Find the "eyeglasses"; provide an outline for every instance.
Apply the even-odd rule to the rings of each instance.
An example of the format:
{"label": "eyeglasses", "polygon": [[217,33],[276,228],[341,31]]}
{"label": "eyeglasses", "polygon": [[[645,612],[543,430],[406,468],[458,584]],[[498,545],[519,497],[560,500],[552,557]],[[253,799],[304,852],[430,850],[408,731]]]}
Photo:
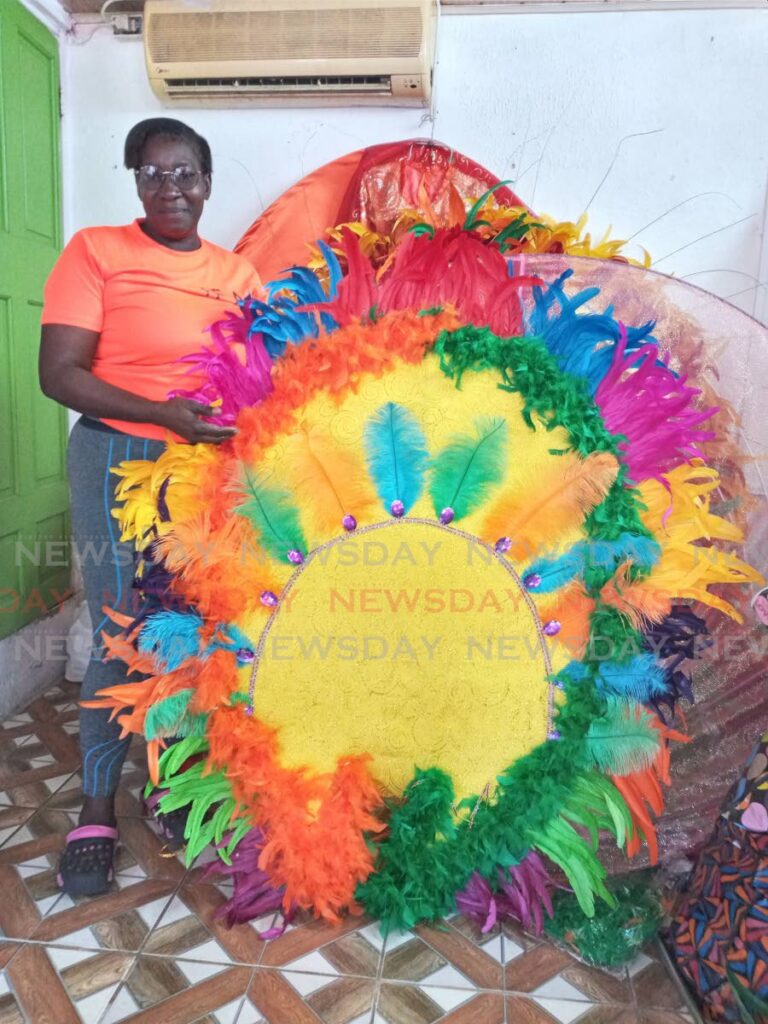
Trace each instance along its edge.
{"label": "eyeglasses", "polygon": [[166,178],[169,178],[178,189],[185,192],[194,189],[200,181],[201,172],[184,166],[180,166],[168,171],[162,171],[154,165],[143,165],[134,171],[138,187],[143,190],[150,191],[158,191],[162,186]]}

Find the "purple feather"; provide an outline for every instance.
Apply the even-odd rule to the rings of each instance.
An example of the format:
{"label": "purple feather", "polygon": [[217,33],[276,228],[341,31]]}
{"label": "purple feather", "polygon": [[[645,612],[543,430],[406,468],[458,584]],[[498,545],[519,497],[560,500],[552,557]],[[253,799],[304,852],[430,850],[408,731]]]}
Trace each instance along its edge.
{"label": "purple feather", "polygon": [[[260,868],[258,863],[265,841],[262,831],[255,827],[240,841],[232,856],[232,863],[228,865],[219,860],[208,865],[203,874],[204,881],[215,875],[233,879],[234,885],[233,895],[215,913],[216,918],[225,918],[229,926],[248,922],[268,913],[280,911],[283,907],[284,887],[274,888],[267,873]],[[282,924],[259,934],[262,939],[274,938],[282,934],[296,912],[292,906],[284,915]],[[225,837],[221,845],[226,845],[229,837]]]}
{"label": "purple feather", "polygon": [[[240,409],[260,403],[272,390],[271,370],[272,364],[260,334],[249,335],[249,321],[246,317],[229,313],[226,318],[215,323],[209,329],[213,344],[179,360],[190,365],[187,373],[196,375],[199,381],[195,389],[170,391],[169,397],[185,397],[205,404],[220,401],[222,406],[207,420],[222,425],[233,425]],[[245,362],[240,358],[244,354]]]}
{"label": "purple feather", "polygon": [[699,658],[702,651],[713,642],[708,636],[708,629],[705,621],[685,605],[675,605],[661,623],[650,625],[644,635],[646,646],[662,664],[666,690],[650,702],[662,720],[667,722],[661,706],[665,706],[673,717],[677,702],[682,698],[693,704],[694,698],[690,676],[681,667],[687,661]]}
{"label": "purple feather", "polygon": [[611,368],[597,388],[595,399],[610,433],[623,435],[628,440],[619,443],[632,481],[639,482],[649,478],[660,479],[663,473],[693,457],[703,457],[698,444],[714,438],[714,432],[697,429],[698,425],[713,416],[718,410],[696,408],[694,401],[701,391],[687,385],[685,376],[679,377],[668,366],[668,355],[659,360],[659,349],[653,344],[644,345],[626,357],[627,331],[622,323],[620,338]]}
{"label": "purple feather", "polygon": [[492,889],[488,881],[475,871],[464,889],[456,897],[457,908],[477,923],[483,933],[490,931],[499,919],[510,918],[522,924],[524,928],[538,935],[543,931],[544,910],[550,918],[554,915],[550,891],[553,884],[541,858],[535,851],[530,851],[522,861],[508,869],[498,868],[497,889]]}

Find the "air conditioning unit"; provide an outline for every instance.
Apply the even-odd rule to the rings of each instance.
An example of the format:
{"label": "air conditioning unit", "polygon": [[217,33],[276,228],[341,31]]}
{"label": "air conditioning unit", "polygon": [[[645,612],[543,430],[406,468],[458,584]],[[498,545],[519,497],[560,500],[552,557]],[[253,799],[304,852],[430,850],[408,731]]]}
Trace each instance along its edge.
{"label": "air conditioning unit", "polygon": [[166,105],[191,107],[396,105],[401,106],[426,106],[430,102],[437,0],[147,0],[144,11],[144,46],[149,79],[154,91]]}

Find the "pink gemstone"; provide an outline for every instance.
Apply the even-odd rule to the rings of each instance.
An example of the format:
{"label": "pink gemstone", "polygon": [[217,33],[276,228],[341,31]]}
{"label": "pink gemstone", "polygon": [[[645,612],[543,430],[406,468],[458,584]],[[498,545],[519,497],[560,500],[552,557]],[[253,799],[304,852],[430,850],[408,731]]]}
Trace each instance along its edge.
{"label": "pink gemstone", "polygon": [[265,589],[260,596],[260,600],[263,605],[269,607],[273,607],[277,605],[279,600],[277,596],[274,592]]}
{"label": "pink gemstone", "polygon": [[357,521],[355,517],[350,514],[347,514],[343,517],[342,524],[345,531],[350,532],[354,531],[357,527]]}
{"label": "pink gemstone", "polygon": [[390,511],[393,516],[397,518],[401,518],[405,512],[405,508],[403,502],[399,500],[394,500],[390,506]]}
{"label": "pink gemstone", "polygon": [[297,565],[303,564],[304,560],[303,554],[297,550],[293,549],[288,552],[287,558],[290,562]]}
{"label": "pink gemstone", "polygon": [[557,635],[561,629],[561,623],[557,620],[550,620],[544,624],[543,631],[547,636],[552,637]]}
{"label": "pink gemstone", "polygon": [[538,573],[533,573],[526,576],[523,581],[525,587],[529,590],[534,590],[541,586],[542,578]]}
{"label": "pink gemstone", "polygon": [[441,512],[439,518],[440,522],[444,525],[450,524],[453,520],[455,516],[454,510],[450,507],[445,507]]}
{"label": "pink gemstone", "polygon": [[498,539],[495,545],[495,550],[500,553],[504,553],[508,552],[511,546],[511,538],[505,536]]}

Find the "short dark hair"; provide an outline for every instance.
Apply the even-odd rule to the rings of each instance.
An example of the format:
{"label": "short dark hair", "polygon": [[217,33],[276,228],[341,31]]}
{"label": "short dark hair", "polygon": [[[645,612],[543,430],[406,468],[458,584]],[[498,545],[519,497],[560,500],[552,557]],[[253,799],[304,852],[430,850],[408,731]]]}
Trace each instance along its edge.
{"label": "short dark hair", "polygon": [[143,120],[132,127],[126,137],[124,149],[124,164],[127,169],[136,170],[142,165],[144,148],[148,141],[159,136],[182,140],[197,151],[203,174],[212,174],[212,160],[210,147],[206,139],[201,136],[185,123],[172,118],[157,117]]}

